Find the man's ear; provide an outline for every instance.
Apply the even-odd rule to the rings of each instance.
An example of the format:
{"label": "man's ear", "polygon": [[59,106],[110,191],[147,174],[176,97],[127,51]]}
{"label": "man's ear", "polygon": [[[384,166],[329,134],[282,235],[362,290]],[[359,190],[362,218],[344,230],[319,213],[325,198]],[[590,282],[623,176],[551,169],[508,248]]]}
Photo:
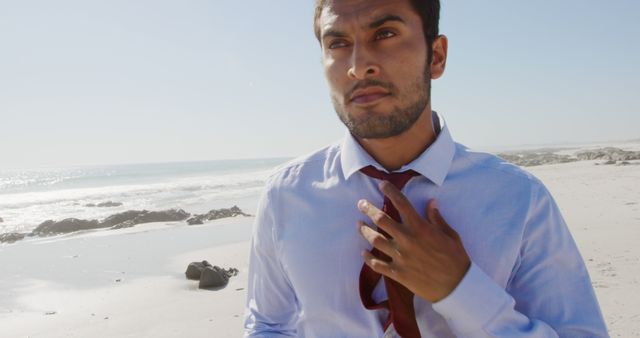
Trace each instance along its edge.
{"label": "man's ear", "polygon": [[448,45],[448,38],[444,35],[440,35],[432,42],[432,61],[430,65],[431,79],[437,79],[442,76],[445,70],[447,57]]}

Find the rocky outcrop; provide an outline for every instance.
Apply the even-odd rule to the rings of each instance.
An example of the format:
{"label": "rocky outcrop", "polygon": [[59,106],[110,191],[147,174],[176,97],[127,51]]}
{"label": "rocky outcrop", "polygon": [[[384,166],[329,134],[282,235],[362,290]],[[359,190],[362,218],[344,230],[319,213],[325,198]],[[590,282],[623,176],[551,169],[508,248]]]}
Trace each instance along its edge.
{"label": "rocky outcrop", "polygon": [[617,148],[609,147],[599,149],[580,151],[572,155],[563,155],[555,153],[559,150],[549,149],[531,150],[527,151],[508,153],[502,153],[497,155],[507,161],[520,166],[535,166],[539,165],[564,163],[587,160],[603,160],[606,165],[616,164],[618,162],[626,162],[634,160],[640,160],[640,151],[627,151]]}
{"label": "rocky outcrop", "polygon": [[552,164],[574,162],[578,160],[567,155],[560,155],[548,152],[524,152],[526,153],[514,154],[510,154],[506,153],[498,154],[498,156],[509,162],[510,162],[519,166],[535,166],[548,164]]}
{"label": "rocky outcrop", "polygon": [[19,240],[21,240],[28,234],[20,233],[3,233],[5,234],[0,234],[0,243],[13,243]]}
{"label": "rocky outcrop", "polygon": [[190,215],[190,214],[181,209],[171,209],[163,211],[131,210],[112,215],[103,220],[102,224],[113,229],[116,229],[130,227],[139,224],[154,222],[162,222],[181,221],[187,219]]}
{"label": "rocky outcrop", "polygon": [[114,214],[104,219],[102,222],[106,227],[110,227],[129,221],[134,219],[146,211],[146,210],[141,211],[137,210],[131,210],[115,214]]}
{"label": "rocky outcrop", "polygon": [[[168,209],[170,210],[158,211],[149,211],[145,210],[139,211],[129,211],[111,216],[104,220],[105,224],[113,224],[110,229],[117,229],[131,227],[139,224],[157,222],[165,222],[184,221],[191,215],[182,209]],[[121,221],[113,225],[115,220]]]}
{"label": "rocky outcrop", "polygon": [[614,161],[614,163],[617,161],[623,161],[640,160],[640,151],[627,151],[617,148],[609,147],[599,149],[583,151],[576,153],[576,157],[580,160],[599,160]]}
{"label": "rocky outcrop", "polygon": [[32,233],[39,236],[48,236],[73,232],[83,230],[89,230],[96,229],[104,227],[98,220],[84,220],[73,218],[68,218],[61,221],[56,222],[52,220],[48,220],[40,224]]}
{"label": "rocky outcrop", "polygon": [[138,224],[156,222],[163,222],[182,221],[188,218],[190,214],[181,209],[170,209],[162,211],[150,211],[144,210],[140,211],[132,210],[110,216],[105,219],[101,222],[97,220],[86,220],[71,218],[56,222],[52,220],[48,220],[40,224],[33,232],[34,235],[43,236],[48,236],[69,233],[77,231],[105,228],[117,229],[131,227]]}
{"label": "rocky outcrop", "polygon": [[204,214],[195,215],[187,220],[188,225],[193,225],[202,224],[206,221],[208,221],[223,218],[241,216],[249,216],[251,215],[244,213],[238,206],[234,206],[230,208],[214,209],[209,211],[208,213]]}
{"label": "rocky outcrop", "polygon": [[132,227],[139,224],[157,222],[171,222],[184,221],[188,219],[188,224],[201,224],[205,221],[228,217],[234,217],[239,215],[246,216],[250,216],[236,206],[226,209],[214,209],[203,215],[196,215],[190,219],[191,214],[181,209],[172,209],[160,211],[136,210],[131,210],[111,215],[103,220],[86,220],[74,218],[68,218],[61,221],[47,220],[36,227],[31,234],[19,234],[15,233],[3,234],[0,238],[0,242],[14,242],[22,239],[26,236],[50,236],[69,233],[84,230],[91,230],[104,228],[117,229]]}
{"label": "rocky outcrop", "polygon": [[118,207],[123,205],[123,203],[118,202],[106,201],[108,202],[104,202],[96,204],[91,203],[84,205],[87,207],[104,207],[102,208],[109,207]]}

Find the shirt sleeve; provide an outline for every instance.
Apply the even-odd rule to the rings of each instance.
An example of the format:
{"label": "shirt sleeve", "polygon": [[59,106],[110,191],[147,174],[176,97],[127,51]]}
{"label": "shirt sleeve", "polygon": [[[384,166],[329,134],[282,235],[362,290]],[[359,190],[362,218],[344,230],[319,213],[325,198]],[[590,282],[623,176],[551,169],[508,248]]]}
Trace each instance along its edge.
{"label": "shirt sleeve", "polygon": [[433,305],[434,310],[444,316],[454,333],[459,337],[609,337],[586,268],[575,243],[555,203],[547,190],[540,184],[533,189],[532,200],[523,235],[520,254],[508,284],[505,290],[486,274],[480,267],[473,263],[462,281],[450,295]]}
{"label": "shirt sleeve", "polygon": [[296,332],[295,326],[298,312],[296,296],[286,275],[280,261],[275,239],[275,203],[273,197],[273,189],[268,186],[263,195],[259,204],[254,225],[251,246],[247,296],[244,320],[244,337],[267,337],[271,338],[288,337],[296,337]]}

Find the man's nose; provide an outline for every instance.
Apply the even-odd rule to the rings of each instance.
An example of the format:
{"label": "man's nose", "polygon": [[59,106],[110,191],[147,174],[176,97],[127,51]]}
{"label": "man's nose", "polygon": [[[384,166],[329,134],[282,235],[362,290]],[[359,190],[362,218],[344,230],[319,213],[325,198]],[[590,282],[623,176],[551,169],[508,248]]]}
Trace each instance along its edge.
{"label": "man's nose", "polygon": [[379,75],[380,71],[380,67],[375,61],[370,51],[364,45],[357,43],[353,45],[350,66],[348,72],[348,76],[353,79],[358,80],[362,80],[366,78]]}

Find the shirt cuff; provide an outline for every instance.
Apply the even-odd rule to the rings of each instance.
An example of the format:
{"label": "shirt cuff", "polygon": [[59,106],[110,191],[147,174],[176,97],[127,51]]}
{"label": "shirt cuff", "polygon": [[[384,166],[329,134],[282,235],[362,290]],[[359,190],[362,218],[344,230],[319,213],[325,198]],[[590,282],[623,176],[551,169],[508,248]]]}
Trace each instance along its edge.
{"label": "shirt cuff", "polygon": [[443,316],[446,320],[451,328],[458,334],[482,330],[489,322],[497,316],[501,309],[512,302],[512,297],[476,265],[472,262],[470,268],[453,292],[443,299],[433,304],[433,309]]}

